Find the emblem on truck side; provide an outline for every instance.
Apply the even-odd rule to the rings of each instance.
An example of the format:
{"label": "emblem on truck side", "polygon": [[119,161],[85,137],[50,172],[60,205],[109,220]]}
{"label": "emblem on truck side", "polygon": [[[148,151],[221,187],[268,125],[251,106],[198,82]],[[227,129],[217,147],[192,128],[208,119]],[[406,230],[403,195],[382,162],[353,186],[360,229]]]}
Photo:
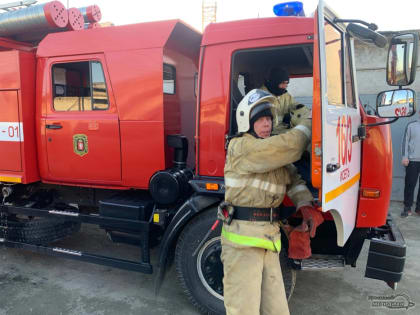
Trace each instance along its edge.
{"label": "emblem on truck side", "polygon": [[76,134],[74,135],[73,136],[73,147],[74,153],[80,156],[83,156],[87,154],[88,152],[88,139],[86,135],[82,134]]}

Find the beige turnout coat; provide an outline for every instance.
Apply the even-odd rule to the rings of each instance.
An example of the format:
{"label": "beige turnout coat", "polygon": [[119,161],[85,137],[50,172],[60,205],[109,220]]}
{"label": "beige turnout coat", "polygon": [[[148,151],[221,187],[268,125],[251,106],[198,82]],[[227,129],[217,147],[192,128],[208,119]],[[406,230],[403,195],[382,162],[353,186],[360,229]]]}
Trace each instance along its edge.
{"label": "beige turnout coat", "polygon": [[[302,205],[309,205],[313,198],[309,191],[291,163],[299,159],[309,140],[309,133],[308,128],[302,125],[298,126],[284,133],[264,139],[259,139],[247,133],[240,137],[232,139],[229,144],[224,172],[225,180],[225,200],[236,206],[241,206],[261,208],[277,207],[281,204],[286,192],[298,209]],[[235,240],[239,240],[238,236],[245,236],[249,239],[256,238],[279,243],[280,236],[278,224],[273,224],[269,222],[254,222],[239,220],[233,220],[231,224],[223,226],[222,243],[228,241],[231,246],[244,246],[244,242]],[[253,246],[251,242],[247,246]],[[268,248],[263,246],[256,246]]]}

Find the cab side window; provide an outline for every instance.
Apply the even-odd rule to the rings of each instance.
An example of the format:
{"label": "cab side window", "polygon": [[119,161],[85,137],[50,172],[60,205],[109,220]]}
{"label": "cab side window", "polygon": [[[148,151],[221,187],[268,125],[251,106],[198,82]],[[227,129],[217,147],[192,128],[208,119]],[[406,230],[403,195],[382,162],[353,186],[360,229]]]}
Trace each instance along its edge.
{"label": "cab side window", "polygon": [[329,104],[345,106],[344,105],[343,77],[342,72],[343,67],[342,60],[342,49],[343,45],[342,41],[342,33],[331,24],[326,21],[325,28],[326,56],[327,83],[328,97]]}
{"label": "cab side window", "polygon": [[164,94],[170,94],[172,95],[176,93],[176,69],[174,66],[167,64],[163,64],[163,90]]}
{"label": "cab side window", "polygon": [[99,61],[85,61],[81,62],[59,63],[53,65],[52,70],[53,107],[55,111],[82,111],[105,110],[109,109],[109,101],[103,68]]}

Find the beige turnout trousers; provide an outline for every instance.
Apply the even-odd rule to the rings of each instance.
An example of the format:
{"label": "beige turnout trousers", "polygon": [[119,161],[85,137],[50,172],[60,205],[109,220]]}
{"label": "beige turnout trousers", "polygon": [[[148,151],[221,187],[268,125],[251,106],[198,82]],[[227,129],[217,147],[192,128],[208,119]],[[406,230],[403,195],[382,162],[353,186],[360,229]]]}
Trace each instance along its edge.
{"label": "beige turnout trousers", "polygon": [[224,267],[224,302],[227,315],[288,315],[289,311],[282,276],[279,259],[279,254],[265,249],[254,247],[237,247],[226,242],[222,239],[222,252],[221,257]]}

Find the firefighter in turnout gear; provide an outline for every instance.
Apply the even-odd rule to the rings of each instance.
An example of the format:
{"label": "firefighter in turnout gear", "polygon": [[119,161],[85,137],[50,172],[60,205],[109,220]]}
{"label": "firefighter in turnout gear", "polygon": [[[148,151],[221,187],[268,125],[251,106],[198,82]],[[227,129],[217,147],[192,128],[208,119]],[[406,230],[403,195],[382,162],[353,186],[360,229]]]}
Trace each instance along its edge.
{"label": "firefighter in turnout gear", "polygon": [[272,128],[272,108],[275,98],[269,93],[260,89],[254,89],[247,94],[240,103],[235,114],[238,126],[238,136],[232,139],[229,144],[224,172],[226,189],[225,200],[233,207],[233,211],[229,211],[232,220],[225,219],[222,230],[222,261],[224,265],[224,301],[227,315],[289,314],[279,260],[279,254],[281,247],[279,220],[279,207],[286,193],[292,200],[297,208],[310,207],[313,197],[291,164],[300,158],[311,137],[311,120],[303,117],[295,127],[279,135],[271,136]]}
{"label": "firefighter in turnout gear", "polygon": [[288,127],[283,121],[286,114],[290,114],[291,110],[292,112],[298,104],[291,94],[287,92],[287,88],[290,79],[287,71],[281,68],[272,68],[269,73],[267,80],[266,78],[264,85],[260,88],[263,90],[269,92],[275,96],[273,103],[273,115],[274,113],[273,122],[273,134],[279,134],[286,131]]}

